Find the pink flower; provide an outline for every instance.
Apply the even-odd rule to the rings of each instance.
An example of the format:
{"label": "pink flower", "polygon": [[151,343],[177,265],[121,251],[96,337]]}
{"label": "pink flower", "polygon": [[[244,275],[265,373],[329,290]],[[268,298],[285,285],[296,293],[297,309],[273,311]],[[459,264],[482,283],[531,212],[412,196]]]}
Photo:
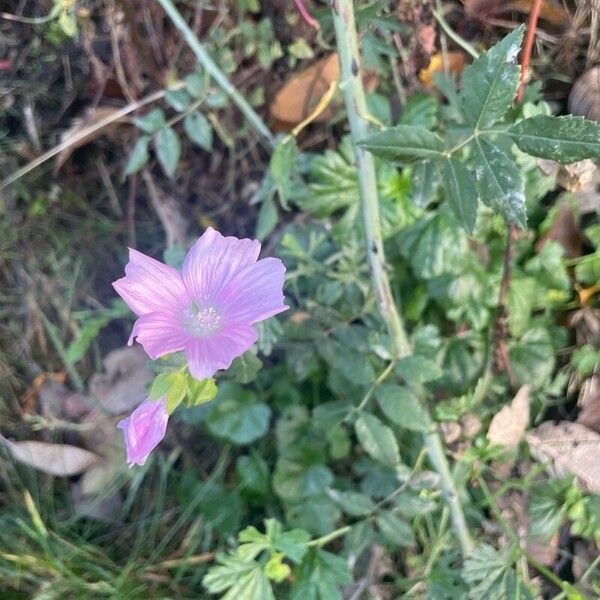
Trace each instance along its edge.
{"label": "pink flower", "polygon": [[125,277],[114,282],[113,287],[139,317],[134,325],[129,342],[136,338],[150,357],[154,359],[173,352],[184,351],[192,374],[197,379],[209,378],[219,369],[227,369],[233,360],[249,349],[259,338],[253,325],[287,309],[282,292],[285,269],[281,261],[275,258],[258,259],[261,246],[258,241],[224,236],[209,227],[187,254],[180,272],[130,248],[129,262],[125,269]]}
{"label": "pink flower", "polygon": [[169,416],[163,399],[152,401],[146,398],[133,412],[129,417],[119,422],[117,427],[123,430],[126,443],[127,461],[131,468],[134,464],[143,465],[151,451],[158,445],[165,435]]}

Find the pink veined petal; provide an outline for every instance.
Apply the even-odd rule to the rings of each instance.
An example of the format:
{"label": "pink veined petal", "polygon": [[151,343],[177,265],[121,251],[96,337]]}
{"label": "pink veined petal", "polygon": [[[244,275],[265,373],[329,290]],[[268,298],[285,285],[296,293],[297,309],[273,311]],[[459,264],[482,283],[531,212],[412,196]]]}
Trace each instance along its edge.
{"label": "pink veined petal", "polygon": [[165,436],[168,420],[168,413],[163,399],[152,401],[146,398],[132,413],[129,417],[119,422],[117,427],[123,430],[126,447],[127,458],[130,468],[134,464],[143,465],[150,453]]}
{"label": "pink veined petal", "polygon": [[189,295],[199,302],[211,301],[235,275],[245,267],[256,262],[261,246],[258,241],[233,237],[224,237],[210,226],[189,251],[182,266],[182,278]]}
{"label": "pink veined petal", "polygon": [[274,258],[265,258],[247,267],[231,280],[227,286],[218,297],[217,302],[222,308],[223,316],[227,323],[239,323],[254,324],[290,308],[284,304],[283,288],[285,268],[281,260]]}
{"label": "pink veined petal", "polygon": [[170,353],[183,350],[191,337],[183,328],[175,315],[164,312],[154,312],[149,314],[143,315],[136,320],[129,340],[128,345],[132,346],[134,338],[141,344],[148,355],[153,360]]}
{"label": "pink veined petal", "polygon": [[181,276],[177,270],[135,250],[129,249],[129,261],[125,268],[125,276],[112,284],[117,292],[134,312],[139,316],[156,311],[171,310],[177,310],[187,302],[187,296]]}
{"label": "pink veined petal", "polygon": [[200,338],[194,338],[187,343],[185,351],[191,374],[197,379],[205,379],[212,376],[219,369],[228,369],[233,360],[248,350],[258,340],[258,334],[251,326],[245,325],[227,326],[220,332],[210,337]]}

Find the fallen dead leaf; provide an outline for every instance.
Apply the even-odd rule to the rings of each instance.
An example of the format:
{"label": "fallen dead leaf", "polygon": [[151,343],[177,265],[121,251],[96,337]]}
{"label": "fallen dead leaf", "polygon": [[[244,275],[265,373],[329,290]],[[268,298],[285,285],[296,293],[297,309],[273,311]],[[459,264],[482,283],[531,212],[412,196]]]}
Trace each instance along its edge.
{"label": "fallen dead leaf", "polygon": [[112,414],[120,414],[131,410],[145,399],[146,393],[146,385],[153,379],[153,373],[146,368],[147,358],[144,352],[138,347],[124,347],[110,352],[103,361],[105,373],[93,375],[90,382],[90,391],[99,401],[106,411]]}
{"label": "fallen dead leaf", "polygon": [[[323,95],[327,92],[332,82],[339,80],[340,74],[338,54],[333,53],[315,62],[307,68],[293,74],[278,92],[270,106],[270,113],[277,120],[285,123],[296,124],[305,119],[314,109]],[[316,122],[325,122],[332,118],[333,112],[332,108],[328,108],[315,119]]]}
{"label": "fallen dead leaf", "polygon": [[577,422],[600,434],[600,378],[596,373],[582,384],[579,401],[580,411],[577,418]]}
{"label": "fallen dead leaf", "polygon": [[[524,14],[529,14],[531,7],[531,0],[513,0],[508,2],[501,0],[464,0],[465,9],[468,15],[488,23],[492,19],[510,11],[520,12]],[[565,28],[570,20],[569,15],[559,3],[549,0],[542,0],[540,8],[540,18],[557,27]]]}
{"label": "fallen dead leaf", "polygon": [[57,477],[67,477],[80,474],[102,460],[98,455],[89,451],[75,446],[64,444],[53,444],[44,442],[32,441],[13,442],[0,435],[0,443],[5,445],[15,459],[40,471]]}
{"label": "fallen dead leaf", "polygon": [[543,462],[551,460],[559,477],[570,473],[576,475],[584,488],[593,493],[600,493],[600,463],[597,458],[600,447],[600,435],[581,424],[563,421],[557,424],[550,422],[545,422],[529,433],[527,437],[532,453],[538,461]]}
{"label": "fallen dead leaf", "polygon": [[116,125],[125,121],[125,117],[117,118],[109,125],[97,129],[82,137],[78,135],[86,129],[90,128],[122,110],[120,108],[99,106],[94,109],[88,110],[84,116],[74,120],[70,128],[65,131],[62,136],[62,144],[72,138],[74,139],[73,143],[68,146],[57,155],[55,160],[54,173],[56,175],[74,151],[78,148],[89,143],[102,135],[105,135],[113,130]]}
{"label": "fallen dead leaf", "polygon": [[568,100],[568,108],[571,113],[575,115],[580,115],[596,121],[600,121],[600,66],[595,66],[587,71],[577,79],[572,88]]}
{"label": "fallen dead leaf", "polygon": [[507,449],[511,449],[516,448],[524,436],[527,427],[529,423],[529,399],[530,385],[524,385],[517,392],[510,405],[505,406],[493,417],[488,429],[487,438],[490,443],[503,446]]}
{"label": "fallen dead leaf", "polygon": [[[429,88],[434,85],[434,74],[444,72],[444,55],[438,52],[432,55],[428,66],[420,71],[418,75],[419,79],[424,86]],[[447,53],[448,70],[451,75],[459,75],[465,67],[466,59],[464,53],[459,51],[452,51]]]}
{"label": "fallen dead leaf", "polygon": [[565,189],[570,192],[577,192],[588,189],[592,186],[596,177],[597,167],[593,160],[586,159],[574,163],[560,166],[557,175],[557,182]]}

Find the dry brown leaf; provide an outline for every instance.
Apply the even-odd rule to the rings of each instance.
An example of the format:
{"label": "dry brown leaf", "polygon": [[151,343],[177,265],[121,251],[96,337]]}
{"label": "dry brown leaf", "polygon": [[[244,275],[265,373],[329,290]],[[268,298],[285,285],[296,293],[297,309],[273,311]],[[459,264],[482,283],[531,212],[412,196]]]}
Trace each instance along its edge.
{"label": "dry brown leaf", "polygon": [[[444,72],[444,55],[438,52],[432,55],[428,66],[420,71],[418,77],[425,87],[432,87],[434,84],[434,74]],[[448,63],[448,70],[451,75],[459,75],[465,66],[466,61],[464,53],[459,51],[451,51],[446,54]]]}
{"label": "dry brown leaf", "polygon": [[110,131],[118,124],[125,121],[124,117],[115,120],[109,125],[97,129],[82,137],[78,135],[87,128],[93,128],[94,125],[98,124],[121,110],[120,108],[100,106],[88,111],[84,117],[75,119],[70,128],[65,131],[62,136],[62,144],[72,138],[74,139],[73,143],[60,152],[55,158],[54,175],[58,172],[75,150],[80,147],[87,144]]}
{"label": "dry brown leaf", "polygon": [[147,358],[144,352],[138,347],[123,347],[109,353],[104,360],[105,373],[93,375],[90,382],[90,391],[100,402],[107,412],[114,414],[120,414],[129,411],[142,402],[146,394],[146,385],[151,381],[153,374],[146,367]]}
{"label": "dry brown leaf", "polygon": [[[510,2],[498,0],[464,0],[465,10],[471,16],[486,21],[510,11],[515,11],[527,14],[531,11],[531,0],[514,0]],[[540,18],[557,27],[566,28],[569,21],[569,15],[559,3],[549,0],[542,0],[540,8]]]}
{"label": "dry brown leaf", "polygon": [[577,476],[584,488],[593,493],[600,493],[600,463],[597,458],[600,447],[600,435],[581,424],[563,421],[557,424],[550,422],[543,423],[526,436],[533,454],[539,462],[552,461],[555,469],[560,476],[571,473]]}
{"label": "dry brown leaf", "polygon": [[529,397],[530,385],[524,385],[519,389],[510,405],[505,406],[493,417],[488,429],[487,438],[491,444],[495,444],[500,445],[508,449],[516,448],[521,440],[522,440],[529,422]]}
{"label": "dry brown leaf", "polygon": [[568,108],[571,113],[575,115],[580,115],[593,120],[600,122],[600,66],[596,66],[587,71],[577,79],[572,88],[568,100]]}
{"label": "dry brown leaf", "polygon": [[597,166],[590,158],[567,165],[561,165],[558,170],[557,177],[557,182],[565,189],[570,192],[577,192],[583,190],[589,189],[592,185],[596,177]]}
{"label": "dry brown leaf", "polygon": [[32,441],[12,442],[0,436],[0,443],[6,446],[15,459],[45,473],[56,476],[67,477],[79,474],[102,460],[98,455],[89,451],[75,446],[63,444],[53,444],[44,442]]}
{"label": "dry brown leaf", "polygon": [[581,387],[581,393],[579,399],[580,411],[577,418],[577,422],[600,434],[600,378],[596,373],[593,376],[585,381]]}
{"label": "dry brown leaf", "polygon": [[[305,119],[314,109],[322,97],[328,90],[332,82],[339,80],[340,74],[338,54],[333,53],[313,63],[307,68],[293,74],[278,92],[270,106],[270,113],[277,120],[285,123],[296,124]],[[329,107],[314,120],[318,122],[325,122],[332,118],[333,110]]]}

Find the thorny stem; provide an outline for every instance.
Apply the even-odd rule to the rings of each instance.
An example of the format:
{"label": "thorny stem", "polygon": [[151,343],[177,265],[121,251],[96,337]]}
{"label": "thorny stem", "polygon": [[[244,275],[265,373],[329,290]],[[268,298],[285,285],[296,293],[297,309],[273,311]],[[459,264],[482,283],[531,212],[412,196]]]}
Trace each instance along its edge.
{"label": "thorny stem", "polygon": [[[492,358],[495,362],[496,371],[506,370],[512,384],[513,379],[505,343],[507,318],[508,320],[507,299],[511,277],[511,263],[513,248],[513,242],[517,232],[517,227],[509,223],[505,250],[503,271],[497,307],[497,311],[492,334]],[[533,0],[528,22],[526,35],[521,56],[521,66],[519,86],[516,97],[517,102],[522,101],[525,88],[525,80],[533,47],[541,5],[541,0]]]}
{"label": "thorny stem", "polygon": [[217,84],[231,99],[244,115],[248,121],[257,132],[262,135],[271,147],[275,146],[274,137],[262,119],[254,110],[244,97],[229,80],[208,53],[177,9],[171,0],[157,0],[173,23],[180,31],[201,65]]}
{"label": "thorny stem", "polygon": [[[352,0],[333,0],[332,6],[334,27],[340,60],[341,82],[354,150],[362,208],[365,234],[372,281],[377,298],[379,311],[392,339],[396,356],[401,358],[411,353],[411,347],[402,320],[392,294],[386,267],[379,213],[379,203],[375,167],[372,155],[358,146],[357,142],[365,138],[368,132],[368,122],[361,116],[367,114],[366,101],[360,73],[360,56]],[[472,553],[474,547],[441,440],[435,427],[423,437],[430,460],[440,477],[442,490],[450,512],[454,528],[464,557]]]}

